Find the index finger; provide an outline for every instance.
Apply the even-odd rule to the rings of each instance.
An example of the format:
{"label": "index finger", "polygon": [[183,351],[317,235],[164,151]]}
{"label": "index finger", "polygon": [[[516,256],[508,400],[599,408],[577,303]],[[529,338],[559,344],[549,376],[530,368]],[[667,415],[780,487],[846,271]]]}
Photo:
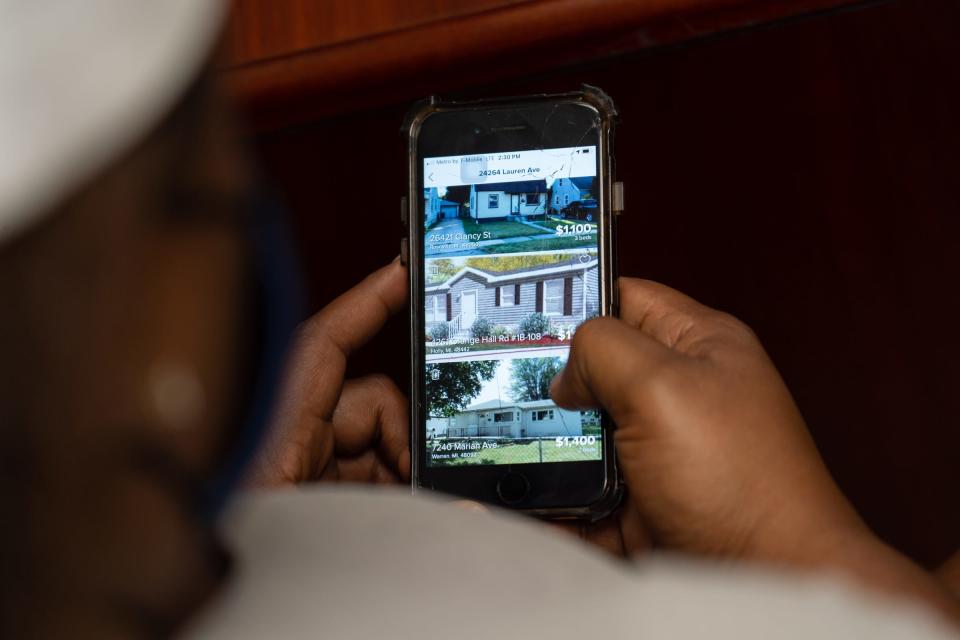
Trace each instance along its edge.
{"label": "index finger", "polygon": [[369,341],[383,326],[389,317],[403,308],[406,302],[407,282],[405,269],[397,258],[393,262],[371,274],[360,283],[337,298],[308,321],[304,329],[304,337],[309,344],[313,336],[321,336],[335,347],[344,358]]}

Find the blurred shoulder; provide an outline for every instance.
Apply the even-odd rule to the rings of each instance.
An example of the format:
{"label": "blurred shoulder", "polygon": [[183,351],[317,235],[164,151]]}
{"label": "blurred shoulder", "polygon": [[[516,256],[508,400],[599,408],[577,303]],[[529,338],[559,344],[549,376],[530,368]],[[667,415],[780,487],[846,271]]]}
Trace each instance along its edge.
{"label": "blurred shoulder", "polygon": [[481,513],[457,509],[436,498],[412,497],[405,491],[331,485],[247,494],[237,501],[224,521],[223,535],[237,557],[235,572],[215,603],[194,622],[189,638],[335,638],[440,638],[541,637],[581,639],[601,634],[605,638],[711,638],[716,639],[869,637],[874,640],[953,637],[933,624],[925,613],[894,603],[877,603],[830,580],[797,578],[758,570],[738,570],[658,555],[637,564],[620,563],[570,537],[555,532],[531,520],[501,512]]}

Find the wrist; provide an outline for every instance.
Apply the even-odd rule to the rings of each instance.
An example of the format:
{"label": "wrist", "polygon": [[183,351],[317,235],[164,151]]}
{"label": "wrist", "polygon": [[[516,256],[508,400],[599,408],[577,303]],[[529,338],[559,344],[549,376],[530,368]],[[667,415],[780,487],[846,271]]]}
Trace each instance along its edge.
{"label": "wrist", "polygon": [[768,563],[799,569],[814,569],[835,565],[843,560],[847,550],[869,546],[875,537],[853,508],[838,491],[830,487],[817,486],[815,482],[808,482],[785,499],[758,501],[766,507],[754,508],[752,520],[745,529],[750,535],[743,540],[742,557]]}
{"label": "wrist", "polygon": [[870,592],[924,603],[940,613],[955,626],[960,627],[960,602],[934,576],[882,541],[858,519],[854,522],[819,523],[815,528],[794,528],[794,535],[781,535],[775,544],[765,543],[752,550],[752,556],[759,560],[802,571],[831,573]]}

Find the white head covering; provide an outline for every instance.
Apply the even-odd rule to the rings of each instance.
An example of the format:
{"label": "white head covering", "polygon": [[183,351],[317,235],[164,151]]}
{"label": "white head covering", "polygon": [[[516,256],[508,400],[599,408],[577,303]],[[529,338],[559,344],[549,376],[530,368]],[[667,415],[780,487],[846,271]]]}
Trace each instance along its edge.
{"label": "white head covering", "polygon": [[223,0],[0,0],[0,243],[37,220],[73,190],[81,186],[138,141],[173,106],[208,57],[225,13]]}

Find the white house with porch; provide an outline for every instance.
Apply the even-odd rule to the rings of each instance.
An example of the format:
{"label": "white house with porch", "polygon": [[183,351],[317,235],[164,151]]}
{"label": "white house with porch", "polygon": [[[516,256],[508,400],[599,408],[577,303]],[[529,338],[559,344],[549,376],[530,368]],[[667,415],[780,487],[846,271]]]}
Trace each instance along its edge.
{"label": "white house with porch", "polygon": [[542,179],[501,183],[479,184],[471,186],[469,216],[479,221],[491,219],[503,219],[509,216],[527,216],[542,215],[546,213],[547,195],[546,181]]}
{"label": "white house with porch", "polygon": [[559,408],[550,400],[511,402],[496,399],[471,405],[465,410],[450,418],[431,418],[428,422],[428,430],[437,438],[482,437],[520,438],[528,437],[582,436],[582,413]]}

